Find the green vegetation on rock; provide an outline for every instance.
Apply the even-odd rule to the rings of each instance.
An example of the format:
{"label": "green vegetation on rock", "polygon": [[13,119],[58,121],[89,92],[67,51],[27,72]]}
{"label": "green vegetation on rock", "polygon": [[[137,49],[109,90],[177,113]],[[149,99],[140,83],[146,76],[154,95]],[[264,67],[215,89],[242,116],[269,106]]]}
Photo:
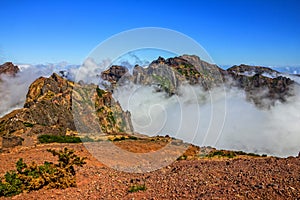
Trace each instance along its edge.
{"label": "green vegetation on rock", "polygon": [[72,136],[68,136],[52,135],[45,135],[47,134],[38,136],[38,139],[40,143],[56,143],[54,142],[59,143],[80,143],[82,142],[80,138],[81,137]]}
{"label": "green vegetation on rock", "polygon": [[146,188],[145,184],[140,184],[142,185],[137,184],[139,185],[134,185],[130,186],[129,190],[128,191],[132,193],[134,192],[141,191],[145,191],[146,189]]}
{"label": "green vegetation on rock", "polygon": [[42,135],[38,136],[38,139],[40,143],[74,143],[91,142],[96,142],[100,140],[95,140],[86,136],[86,137],[68,136],[50,135],[44,134],[46,135]]}
{"label": "green vegetation on rock", "polygon": [[248,153],[241,151],[235,151],[219,150],[213,150],[215,151],[211,151],[208,155],[204,156],[209,158],[216,157],[222,157],[233,158],[237,156],[242,155],[256,157],[264,157],[268,156],[264,154],[262,156],[258,154],[252,153]]}
{"label": "green vegetation on rock", "polygon": [[73,150],[65,148],[59,151],[55,150],[49,149],[47,151],[58,157],[58,161],[55,165],[54,163],[45,161],[43,165],[38,165],[33,162],[29,165],[23,162],[23,160],[21,157],[16,163],[16,170],[7,172],[6,173],[3,178],[0,179],[0,196],[13,196],[25,191],[30,192],[28,191],[36,190],[40,189],[44,187],[49,188],[61,188],[76,187],[76,180],[75,176],[76,174],[74,166],[84,167],[82,166],[87,163],[85,161],[86,158],[82,158],[76,155]]}
{"label": "green vegetation on rock", "polygon": [[131,184],[128,190],[128,192],[133,193],[133,192],[144,191],[147,189],[145,183],[145,181],[140,179],[131,179],[130,182]]}

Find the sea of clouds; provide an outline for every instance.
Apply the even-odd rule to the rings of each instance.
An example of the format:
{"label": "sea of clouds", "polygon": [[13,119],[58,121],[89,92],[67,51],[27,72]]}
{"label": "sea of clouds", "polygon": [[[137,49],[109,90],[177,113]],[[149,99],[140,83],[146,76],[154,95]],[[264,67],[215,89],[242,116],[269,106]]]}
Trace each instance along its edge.
{"label": "sea of clouds", "polygon": [[[149,135],[170,135],[201,146],[212,146],[225,149],[242,150],[248,152],[280,156],[284,156],[297,155],[300,150],[300,90],[298,86],[294,88],[295,96],[290,97],[286,103],[277,102],[271,109],[260,109],[250,102],[246,101],[245,92],[238,89],[230,89],[226,86],[215,88],[209,91],[203,91],[200,87],[185,85],[181,87],[178,95],[169,96],[162,92],[156,92],[153,87],[129,84],[121,87],[114,91],[114,96],[120,103],[124,110],[128,110],[131,112],[133,124],[135,131]],[[2,81],[0,85],[0,93],[1,97],[0,106],[0,117],[17,108],[23,107],[29,85],[40,76],[49,76],[54,72],[64,71],[65,75],[72,80],[79,76],[83,81],[99,83],[99,76],[94,75],[96,71],[98,74],[97,66],[91,69],[83,69],[76,65],[58,65],[49,64],[47,65],[21,65],[21,70],[16,77],[10,77],[2,76]],[[93,60],[87,60],[86,66],[93,64]],[[299,81],[299,77],[291,76],[295,81]]]}

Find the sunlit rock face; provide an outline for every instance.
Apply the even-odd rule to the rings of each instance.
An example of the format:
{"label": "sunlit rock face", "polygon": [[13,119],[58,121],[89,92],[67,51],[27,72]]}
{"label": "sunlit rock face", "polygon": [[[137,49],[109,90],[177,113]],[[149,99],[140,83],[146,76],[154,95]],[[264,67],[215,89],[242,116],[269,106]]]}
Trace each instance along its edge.
{"label": "sunlit rock face", "polygon": [[[123,111],[119,103],[114,100],[111,93],[100,89],[94,85],[79,85],[65,79],[54,73],[49,78],[41,77],[34,81],[30,86],[27,94],[25,103],[23,108],[15,110],[8,114],[0,118],[0,135],[5,137],[14,136],[47,134],[58,135],[64,135],[71,131],[72,132],[76,133],[76,127],[74,121],[74,109],[76,109],[76,117],[80,116],[81,112],[86,112],[90,111],[96,121],[95,126],[100,128],[99,134],[104,133],[110,134],[122,132],[133,132],[130,117],[130,113]],[[81,119],[80,121],[90,126],[94,124],[88,124],[88,119]],[[88,90],[90,92],[89,99],[87,99],[86,93],[83,92]],[[81,115],[84,117],[87,115]]]}

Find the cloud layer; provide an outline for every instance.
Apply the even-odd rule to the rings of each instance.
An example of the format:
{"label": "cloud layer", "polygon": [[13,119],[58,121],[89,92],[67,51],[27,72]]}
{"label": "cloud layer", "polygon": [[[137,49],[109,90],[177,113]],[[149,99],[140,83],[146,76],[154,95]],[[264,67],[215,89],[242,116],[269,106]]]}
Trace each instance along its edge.
{"label": "cloud layer", "polygon": [[299,88],[295,88],[296,92],[296,96],[289,98],[286,103],[278,103],[269,110],[257,108],[254,104],[245,100],[245,92],[237,89],[220,88],[216,88],[208,93],[196,87],[186,86],[181,88],[182,95],[169,97],[162,93],[154,92],[153,88],[134,85],[119,88],[114,94],[115,98],[119,100],[123,108],[129,110],[132,115],[133,124],[136,131],[149,135],[170,135],[201,146],[214,146],[218,148],[238,150],[263,154],[282,156],[297,155],[300,150],[300,111],[300,92]]}
{"label": "cloud layer", "polygon": [[[116,90],[113,95],[120,102],[123,109],[131,111],[133,124],[136,131],[149,135],[170,135],[201,146],[215,146],[218,148],[240,150],[249,152],[264,153],[271,155],[282,156],[297,155],[300,150],[300,89],[295,87],[296,95],[289,98],[286,103],[278,103],[269,110],[263,110],[256,107],[252,103],[245,100],[245,92],[237,89],[220,88],[216,88],[208,92],[203,91],[200,87],[186,85],[180,88],[180,95],[167,96],[165,93],[157,92],[151,87],[136,85],[127,85]],[[2,81],[0,85],[0,93],[1,97],[0,106],[0,117],[12,110],[23,106],[29,86],[34,80],[41,76],[48,76],[55,72],[62,70],[66,70],[69,78],[74,79],[78,77],[87,82],[99,83],[99,77],[93,75],[99,66],[95,66],[93,60],[88,60],[86,65],[95,67],[78,71],[78,66],[68,67],[60,67],[56,65],[49,65],[23,66],[20,73],[14,78],[2,76]],[[100,65],[106,65],[106,62]]]}

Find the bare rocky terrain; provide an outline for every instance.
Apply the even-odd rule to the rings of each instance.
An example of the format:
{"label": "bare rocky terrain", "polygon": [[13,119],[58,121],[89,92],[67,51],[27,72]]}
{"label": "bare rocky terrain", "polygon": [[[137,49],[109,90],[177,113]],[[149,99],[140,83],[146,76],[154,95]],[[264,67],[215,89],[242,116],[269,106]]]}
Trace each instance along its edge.
{"label": "bare rocky terrain", "polygon": [[[152,62],[148,68],[137,66],[133,69],[133,75],[128,75],[126,69],[121,66],[113,66],[101,74],[102,79],[111,82],[111,87],[104,91],[95,85],[88,85],[84,86],[80,83],[76,83],[54,74],[47,78],[41,77],[32,83],[28,91],[24,107],[13,111],[0,118],[0,174],[1,178],[7,171],[15,169],[15,163],[22,157],[26,163],[35,162],[40,165],[46,161],[55,162],[55,158],[45,150],[67,148],[74,149],[76,154],[82,157],[87,157],[87,164],[80,168],[76,168],[77,187],[62,189],[42,189],[18,195],[7,199],[132,199],[300,199],[300,156],[287,158],[265,157],[235,153],[230,151],[218,151],[212,148],[199,148],[168,137],[160,137],[148,138],[143,136],[133,139],[135,135],[131,121],[131,115],[128,111],[124,111],[118,101],[114,100],[112,94],[113,89],[124,81],[129,80],[136,84],[156,86],[157,92],[165,92],[170,95],[176,94],[178,86],[187,80],[191,85],[198,84],[207,90],[223,81],[235,80],[231,86],[244,89],[247,95],[247,100],[251,101],[258,107],[264,107],[261,103],[262,98],[285,102],[286,98],[293,95],[293,88],[296,84],[292,80],[278,75],[276,71],[258,66],[251,67],[242,65],[232,67],[226,71],[208,63],[201,61],[197,56],[184,56],[167,59],[160,58]],[[40,144],[37,138],[45,134],[52,136],[65,136],[78,137],[78,132],[85,133],[95,133],[92,138],[96,141],[102,137],[126,151],[137,154],[143,160],[143,153],[155,152],[170,142],[175,146],[184,148],[189,147],[183,155],[171,150],[161,152],[162,157],[167,153],[175,155],[174,162],[157,170],[141,173],[138,169],[132,173],[117,170],[109,167],[99,161],[87,150],[83,144],[68,144],[64,143]],[[125,166],[133,160],[114,152],[102,150],[99,155],[112,155],[109,160],[113,163],[119,161]],[[0,65],[1,73],[8,75],[12,78],[19,72],[18,68],[11,63]],[[265,96],[256,99],[253,95],[263,88],[269,91]],[[212,156],[205,156],[214,150],[216,154]],[[269,77],[264,74],[271,74],[277,77]]]}
{"label": "bare rocky terrain", "polygon": [[[14,148],[0,154],[0,161],[1,167],[0,171],[1,177],[8,170],[14,169],[15,162],[20,158],[29,163],[34,161],[41,165],[45,160],[54,161],[52,156],[45,150],[49,148],[54,149],[61,149],[65,147],[72,149],[80,156],[87,157],[87,164],[81,168],[76,168],[77,187],[62,189],[43,189],[26,193],[22,193],[16,196],[9,198],[14,199],[300,199],[300,157],[291,157],[287,158],[238,156],[232,159],[221,157],[192,159],[188,160],[180,160],[158,170],[146,173],[128,173],[109,168],[93,157],[86,149],[83,144],[40,144],[35,147],[22,147]],[[133,140],[128,148],[129,141],[117,141],[117,145],[134,151],[144,146]],[[130,192],[129,191],[132,186],[145,186],[145,190]],[[148,142],[146,145],[150,151],[152,146],[155,150],[158,146]]]}

